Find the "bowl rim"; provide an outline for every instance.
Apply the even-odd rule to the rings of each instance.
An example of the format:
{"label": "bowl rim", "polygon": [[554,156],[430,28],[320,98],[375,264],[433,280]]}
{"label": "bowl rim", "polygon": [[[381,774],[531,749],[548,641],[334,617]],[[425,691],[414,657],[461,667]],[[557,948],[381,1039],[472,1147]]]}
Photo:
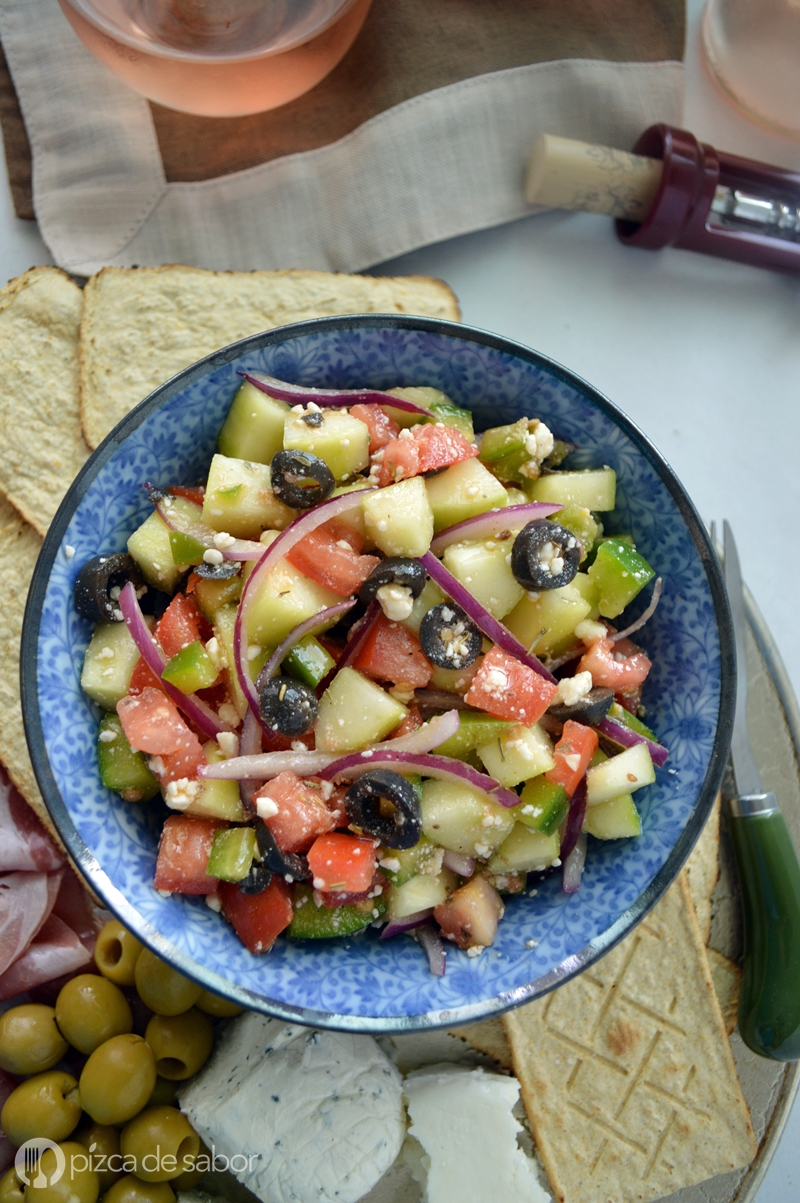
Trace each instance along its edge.
{"label": "bowl rim", "polygon": [[[202,358],[167,381],[130,410],[90,456],[65,495],[46,534],[32,577],[24,615],[19,666],[23,721],[35,776],[49,813],[77,869],[110,910],[145,944],[191,979],[211,989],[201,976],[215,978],[214,989],[248,1010],[256,1010],[280,1020],[334,1030],[387,1035],[442,1028],[492,1017],[542,996],[579,974],[619,943],[642,920],[678,877],[705,823],[719,791],[729,755],[735,704],[736,677],[734,636],[728,598],[717,556],[702,520],[671,466],[635,422],[589,382],[551,358],[511,339],[470,326],[441,319],[401,314],[354,314],[312,319],[257,333]],[[630,438],[671,494],[699,554],[710,590],[720,644],[720,682],[719,711],[711,755],[695,806],[683,831],[650,884],[610,927],[545,974],[522,986],[477,1003],[413,1016],[361,1017],[290,1006],[229,982],[179,951],[147,923],[111,881],[79,834],[62,797],[47,753],[38,694],[38,645],[43,608],[52,568],[71,518],[101,470],[142,422],[197,380],[249,352],[304,335],[365,328],[428,333],[488,347],[541,368],[581,392]]]}

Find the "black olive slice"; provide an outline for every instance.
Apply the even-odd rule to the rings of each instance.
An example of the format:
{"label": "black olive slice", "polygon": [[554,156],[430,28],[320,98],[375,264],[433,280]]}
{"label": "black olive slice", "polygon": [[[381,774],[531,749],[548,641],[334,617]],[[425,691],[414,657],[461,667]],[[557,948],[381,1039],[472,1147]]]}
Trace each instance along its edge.
{"label": "black olive slice", "polygon": [[237,883],[240,891],[247,895],[255,895],[263,893],[271,883],[273,872],[263,863],[254,862],[246,876]]}
{"label": "black olive slice", "polygon": [[286,736],[298,736],[306,733],[312,727],[317,715],[318,707],[318,700],[313,690],[302,683],[287,676],[279,675],[268,680],[261,690],[259,701],[260,714],[266,723],[275,730]]}
{"label": "black olive slice", "polygon": [[548,713],[563,723],[570,719],[588,725],[600,722],[608,712],[614,700],[614,693],[612,689],[605,687],[593,687],[590,692],[573,705],[555,704],[549,708]]}
{"label": "black olive slice", "polygon": [[511,566],[514,577],[526,590],[539,591],[559,588],[571,582],[578,571],[583,546],[572,532],[556,523],[541,519],[530,522],[519,532],[512,547]]}
{"label": "black olive slice", "polygon": [[331,470],[323,460],[307,452],[292,450],[280,450],[273,458],[270,465],[272,490],[285,505],[295,509],[307,509],[325,500],[335,488],[335,481]]}
{"label": "black olive slice", "polygon": [[408,557],[392,556],[384,559],[372,570],[359,591],[359,598],[363,604],[368,604],[375,599],[378,589],[390,585],[396,585],[408,589],[412,598],[418,598],[423,591],[426,581],[426,571],[419,561]]}
{"label": "black olive slice", "polygon": [[481,632],[460,606],[448,601],[434,607],[426,613],[422,620],[419,633],[421,649],[427,659],[438,667],[460,670],[473,663],[480,653],[482,645]]}
{"label": "black olive slice", "polygon": [[128,553],[117,553],[111,555],[95,557],[83,565],[75,582],[74,593],[75,608],[82,617],[94,622],[104,622],[122,621],[118,598],[121,590],[130,580],[138,591],[146,584],[137,564]]}
{"label": "black olive slice", "polygon": [[368,835],[380,840],[386,847],[394,849],[407,849],[418,843],[422,833],[422,820],[420,802],[414,786],[406,779],[391,770],[375,770],[360,777],[346,792],[344,806],[348,820]]}
{"label": "black olive slice", "polygon": [[261,858],[261,864],[274,874],[293,881],[305,881],[310,880],[312,876],[306,857],[282,851],[278,846],[274,836],[267,825],[260,818],[255,821],[256,836]]}
{"label": "black olive slice", "polygon": [[226,580],[230,579],[238,574],[241,570],[241,563],[233,560],[224,560],[219,564],[211,564],[204,561],[194,567],[193,571],[199,576],[205,579],[217,581]]}

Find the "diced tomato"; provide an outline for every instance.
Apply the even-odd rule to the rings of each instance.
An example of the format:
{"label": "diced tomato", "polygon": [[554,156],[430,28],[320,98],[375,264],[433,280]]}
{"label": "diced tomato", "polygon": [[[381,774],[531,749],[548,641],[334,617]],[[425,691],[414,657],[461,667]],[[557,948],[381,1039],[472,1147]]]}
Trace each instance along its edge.
{"label": "diced tomato", "polygon": [[156,627],[156,637],[166,656],[170,658],[187,645],[201,638],[201,629],[202,617],[194,600],[178,592],[173,598]]}
{"label": "diced tomato", "polygon": [[365,642],[353,663],[353,667],[374,679],[412,688],[423,687],[430,681],[433,669],[421,650],[418,638],[401,624],[389,620],[382,612],[377,618]]}
{"label": "diced tomato", "polygon": [[468,441],[461,431],[453,427],[440,425],[425,424],[413,427],[412,432],[419,454],[419,472],[425,472],[451,465],[479,455],[479,448]]}
{"label": "diced tomato", "polygon": [[206,871],[215,831],[229,824],[217,820],[186,815],[172,815],[165,821],[160,839],[154,884],[156,889],[180,893],[198,895],[215,893],[219,884],[218,879],[208,875]]}
{"label": "diced tomato", "polygon": [[383,447],[391,440],[398,437],[400,429],[398,425],[386,412],[380,405],[374,404],[367,405],[357,404],[349,408],[350,415],[365,423],[370,430],[370,454]]}
{"label": "diced tomato", "polygon": [[447,901],[434,907],[434,918],[439,925],[444,936],[453,941],[462,949],[473,947],[487,947],[493,943],[504,908],[500,895],[484,877],[478,875],[456,890]]}
{"label": "diced tomato", "polygon": [[232,924],[238,936],[250,952],[257,955],[270,950],[279,934],[289,926],[293,917],[292,889],[282,878],[274,876],[266,890],[257,895],[247,895],[241,892],[235,884],[224,882],[219,882],[219,892],[225,916]]}
{"label": "diced tomato", "polygon": [[544,774],[550,782],[563,786],[570,798],[583,777],[598,746],[598,734],[593,728],[568,719],[564,724],[562,735],[555,747],[554,752],[555,766]]}
{"label": "diced tomato", "polygon": [[381,561],[375,556],[359,555],[353,548],[349,540],[323,528],[317,528],[295,545],[286,557],[291,564],[311,580],[332,590],[343,597],[349,597],[357,592],[372,570]]}
{"label": "diced tomato", "polygon": [[335,825],[334,817],[322,801],[319,792],[310,787],[293,772],[285,771],[264,785],[255,796],[257,806],[260,799],[270,799],[277,808],[277,813],[264,816],[264,822],[272,833],[280,849],[286,852],[301,853],[308,851],[316,837],[332,830]]}
{"label": "diced tomato", "polygon": [[382,894],[388,885],[387,879],[377,871],[368,889],[357,893],[351,893],[343,891],[328,891],[314,890],[314,899],[321,905],[329,909],[333,909],[342,906],[365,902],[370,899],[378,897]]}
{"label": "diced tomato", "polygon": [[195,742],[190,746],[178,749],[171,753],[163,754],[150,762],[161,786],[165,786],[170,782],[184,779],[197,780],[199,766],[206,764],[206,760],[200,741],[195,734],[191,733]]}
{"label": "diced tomato", "polygon": [[594,686],[605,686],[620,692],[628,692],[643,684],[653,664],[643,651],[628,639],[620,640],[615,643],[609,638],[602,638],[595,641],[582,657],[578,667],[578,672],[587,671],[591,673]]}
{"label": "diced tomato", "polygon": [[156,677],[143,657],[140,657],[134,667],[129,688],[129,695],[135,695],[140,693],[146,688],[162,689],[160,678]]}
{"label": "diced tomato", "polygon": [[378,482],[381,487],[416,476],[420,472],[419,455],[419,449],[413,438],[398,438],[390,441],[383,449],[383,457],[381,461]]}
{"label": "diced tomato", "polygon": [[640,686],[632,690],[615,693],[615,701],[636,717],[638,715],[642,697],[642,688]]}
{"label": "diced tomato", "polygon": [[199,506],[203,506],[206,489],[204,485],[192,486],[172,485],[165,491],[174,496],[181,497]]}
{"label": "diced tomato", "polygon": [[348,893],[359,893],[369,890],[376,870],[376,850],[372,840],[340,832],[332,832],[318,837],[308,852],[308,863],[313,875],[314,888],[321,891],[340,891]]}
{"label": "diced tomato", "polygon": [[468,703],[497,717],[511,720],[529,726],[536,722],[553,702],[558,691],[558,686],[547,681],[532,669],[495,645],[486,655],[465,696]]}
{"label": "diced tomato", "polygon": [[146,687],[136,696],[125,696],[117,705],[117,712],[127,739],[133,748],[155,756],[192,748],[198,741],[182,718],[173,702],[159,689]]}
{"label": "diced tomato", "polygon": [[294,743],[300,742],[309,750],[313,750],[315,746],[315,739],[313,730],[303,735],[288,737],[277,732],[267,733],[266,731],[262,733],[262,750],[266,752],[291,751]]}
{"label": "diced tomato", "polygon": [[356,553],[360,554],[363,548],[364,537],[356,527],[341,519],[334,518],[325,523],[322,527],[318,528],[327,532],[336,540],[342,540],[348,543]]}
{"label": "diced tomato", "polygon": [[187,595],[193,594],[197,586],[198,581],[202,578],[194,571],[190,573],[185,585],[184,590]]}
{"label": "diced tomato", "polygon": [[408,709],[408,712],[402,721],[390,734],[388,738],[394,739],[409,734],[418,729],[423,725],[423,719],[420,710],[415,704],[411,704]]}
{"label": "diced tomato", "polygon": [[333,791],[330,796],[326,797],[330,783],[323,783],[321,779],[313,777],[306,779],[306,784],[319,791],[318,795],[334,820],[331,826],[335,828],[349,825],[345,810],[344,801],[347,790],[347,785],[340,785],[333,787]]}

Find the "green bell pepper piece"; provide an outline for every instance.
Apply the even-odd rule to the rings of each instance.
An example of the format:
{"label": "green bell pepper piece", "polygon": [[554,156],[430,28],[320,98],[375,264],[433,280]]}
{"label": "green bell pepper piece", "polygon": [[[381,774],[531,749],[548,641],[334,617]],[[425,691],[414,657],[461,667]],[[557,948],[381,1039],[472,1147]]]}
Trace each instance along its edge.
{"label": "green bell pepper piece", "polygon": [[214,684],[218,675],[218,670],[201,641],[197,640],[187,645],[169,660],[162,673],[163,679],[187,695]]}
{"label": "green bell pepper piece", "polygon": [[133,750],[123,731],[122,725],[117,715],[109,713],[102,718],[99,729],[97,757],[102,785],[119,793],[127,802],[147,802],[159,792],[159,782],[148,766],[147,757],[141,752]]}
{"label": "green bell pepper piece", "polygon": [[600,543],[593,563],[588,570],[588,575],[599,587],[599,613],[607,618],[616,618],[656,574],[643,557],[622,538],[610,537]]}

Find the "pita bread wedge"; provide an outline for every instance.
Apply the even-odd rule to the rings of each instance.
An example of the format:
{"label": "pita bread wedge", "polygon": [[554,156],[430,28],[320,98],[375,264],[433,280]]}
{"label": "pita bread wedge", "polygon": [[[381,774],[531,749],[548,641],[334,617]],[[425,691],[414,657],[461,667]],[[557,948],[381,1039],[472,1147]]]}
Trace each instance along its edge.
{"label": "pita bread wedge", "polygon": [[82,303],[82,292],[66,274],[56,268],[40,267],[27,272],[0,291],[0,429],[3,433],[0,455],[0,490],[40,535],[44,534],[63,496],[89,453],[80,428],[77,363],[77,342]]}
{"label": "pita bread wedge", "polygon": [[453,292],[442,282],[424,277],[381,278],[310,271],[215,272],[180,266],[132,269],[107,268],[91,278],[85,289],[80,356],[80,386],[83,429],[89,445],[95,448],[124,415],[159,385],[207,354],[249,335],[294,322],[336,314],[359,313],[406,313],[459,320],[460,314]]}
{"label": "pita bread wedge", "polygon": [[707,946],[711,933],[712,909],[712,898],[719,876],[719,853],[721,800],[718,796],[699,838],[685,866],[692,898],[694,904],[703,941]]}
{"label": "pita bread wedge", "polygon": [[750,1163],[757,1148],[714,990],[685,874],[681,876],[656,907],[612,952],[551,994],[502,1017],[534,1137],[557,1199],[563,1203],[644,1203]]}
{"label": "pita bread wedge", "polygon": [[511,1050],[500,1018],[492,1018],[476,1023],[464,1025],[450,1030],[450,1034],[459,1038],[478,1051],[490,1056],[503,1068],[509,1070],[513,1069]]}

